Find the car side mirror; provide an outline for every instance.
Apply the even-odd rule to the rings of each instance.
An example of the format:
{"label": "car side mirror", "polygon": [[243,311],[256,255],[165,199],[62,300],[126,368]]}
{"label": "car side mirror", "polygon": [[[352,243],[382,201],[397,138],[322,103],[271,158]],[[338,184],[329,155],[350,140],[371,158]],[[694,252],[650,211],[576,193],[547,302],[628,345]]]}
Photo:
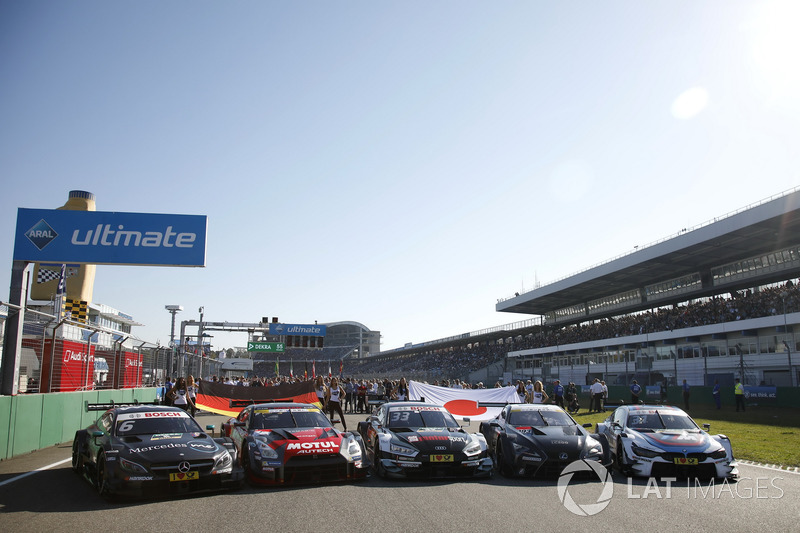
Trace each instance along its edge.
{"label": "car side mirror", "polygon": [[233,425],[237,427],[245,427],[246,425],[246,423],[241,421],[235,421]]}
{"label": "car side mirror", "polygon": [[96,430],[91,432],[91,436],[94,438],[104,437],[104,432],[99,430]]}
{"label": "car side mirror", "polygon": [[469,417],[465,417],[464,419],[463,417],[463,422],[467,424],[470,424],[471,420]]}
{"label": "car side mirror", "polygon": [[710,424],[708,423],[704,423],[702,426],[705,431],[710,431]]}
{"label": "car side mirror", "polygon": [[582,427],[586,428],[590,428],[594,426],[593,425],[592,423],[586,423],[582,424]]}
{"label": "car side mirror", "polygon": [[206,425],[205,429],[208,430],[212,431],[215,430],[215,425]]}

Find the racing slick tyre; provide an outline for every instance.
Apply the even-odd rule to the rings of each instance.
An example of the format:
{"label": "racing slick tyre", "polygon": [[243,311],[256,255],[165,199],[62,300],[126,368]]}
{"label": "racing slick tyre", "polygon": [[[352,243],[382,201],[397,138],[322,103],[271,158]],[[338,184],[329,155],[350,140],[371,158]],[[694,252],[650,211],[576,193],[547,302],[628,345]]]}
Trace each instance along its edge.
{"label": "racing slick tyre", "polygon": [[107,478],[107,467],[105,455],[102,451],[97,458],[95,477],[95,486],[97,491],[100,496],[106,499],[112,499],[113,495],[110,490]]}
{"label": "racing slick tyre", "polygon": [[379,449],[379,444],[377,440],[376,440],[373,447],[374,465],[375,471],[378,477],[382,479],[387,479],[387,472],[381,461],[382,455]]}
{"label": "racing slick tyre", "polygon": [[73,471],[80,476],[82,476],[84,472],[84,459],[81,453],[81,449],[82,445],[80,441],[76,438],[73,442],[72,449],[72,456],[71,463]]}
{"label": "racing slick tyre", "polygon": [[629,466],[625,462],[625,452],[623,444],[620,438],[617,442],[616,450],[614,454],[614,463],[617,468],[621,474],[627,477],[631,477],[631,471]]}
{"label": "racing slick tyre", "polygon": [[613,468],[613,461],[611,455],[610,447],[607,439],[605,435],[593,435],[596,439],[601,444],[603,453],[602,458],[602,463],[610,472]]}
{"label": "racing slick tyre", "polygon": [[502,442],[498,440],[495,446],[495,457],[493,458],[497,469],[500,474],[505,477],[513,477],[513,472],[511,468],[508,464],[506,460],[505,454],[503,450],[503,446]]}

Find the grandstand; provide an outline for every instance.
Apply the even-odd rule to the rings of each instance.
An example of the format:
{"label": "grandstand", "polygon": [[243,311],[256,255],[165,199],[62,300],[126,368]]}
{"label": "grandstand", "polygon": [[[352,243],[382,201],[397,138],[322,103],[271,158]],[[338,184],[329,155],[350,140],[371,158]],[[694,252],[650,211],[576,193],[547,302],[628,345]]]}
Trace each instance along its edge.
{"label": "grandstand", "polygon": [[470,382],[521,379],[573,381],[580,384],[600,376],[610,383],[625,384],[636,375],[672,386],[686,379],[690,385],[731,384],[736,376],[749,385],[798,386],[798,342],[794,331],[800,323],[800,299],[796,282],[800,271],[800,189],[795,189],[723,216],[562,279],[497,302],[496,311],[536,315],[519,322],[391,350],[354,365],[353,375],[409,374],[419,379],[459,378]]}

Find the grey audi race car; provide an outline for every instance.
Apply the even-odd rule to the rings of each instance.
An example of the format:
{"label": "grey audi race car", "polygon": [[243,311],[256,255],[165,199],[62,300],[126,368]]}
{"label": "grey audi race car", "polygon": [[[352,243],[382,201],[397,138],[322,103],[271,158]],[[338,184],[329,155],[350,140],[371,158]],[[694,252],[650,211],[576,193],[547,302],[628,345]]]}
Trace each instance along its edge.
{"label": "grey audi race car", "polygon": [[475,477],[491,477],[493,466],[484,437],[479,434],[471,434],[462,429],[452,416],[444,407],[418,402],[390,402],[380,406],[368,420],[359,423],[359,429],[377,474],[382,477],[422,477],[426,478]]}
{"label": "grey audi race car", "polygon": [[194,419],[181,409],[147,404],[86,404],[87,410],[105,410],[98,420],[86,429],[77,431],[72,445],[72,469],[93,485],[102,496],[111,497],[119,495],[142,496],[208,491],[241,487],[244,479],[233,442],[225,438],[213,438],[203,431]]}
{"label": "grey audi race car", "polygon": [[480,423],[480,430],[487,442],[496,467],[502,474],[510,477],[515,475],[530,476],[557,476],[572,462],[578,460],[588,460],[608,463],[601,443],[561,408],[555,405],[533,404],[508,404],[495,419]]}

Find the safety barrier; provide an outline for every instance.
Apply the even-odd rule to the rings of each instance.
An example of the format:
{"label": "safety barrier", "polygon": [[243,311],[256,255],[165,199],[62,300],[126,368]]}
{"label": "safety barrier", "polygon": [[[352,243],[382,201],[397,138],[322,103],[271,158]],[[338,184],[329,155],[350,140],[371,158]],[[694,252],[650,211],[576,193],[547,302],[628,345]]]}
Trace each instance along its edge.
{"label": "safety barrier", "polygon": [[38,394],[28,394],[13,396],[0,396],[0,428],[9,428],[6,438],[0,437],[0,461],[5,459],[73,440],[76,431],[89,425],[96,420],[99,414],[85,411],[85,403],[148,401],[155,401],[157,393],[157,388],[139,388],[135,389],[103,390]]}

